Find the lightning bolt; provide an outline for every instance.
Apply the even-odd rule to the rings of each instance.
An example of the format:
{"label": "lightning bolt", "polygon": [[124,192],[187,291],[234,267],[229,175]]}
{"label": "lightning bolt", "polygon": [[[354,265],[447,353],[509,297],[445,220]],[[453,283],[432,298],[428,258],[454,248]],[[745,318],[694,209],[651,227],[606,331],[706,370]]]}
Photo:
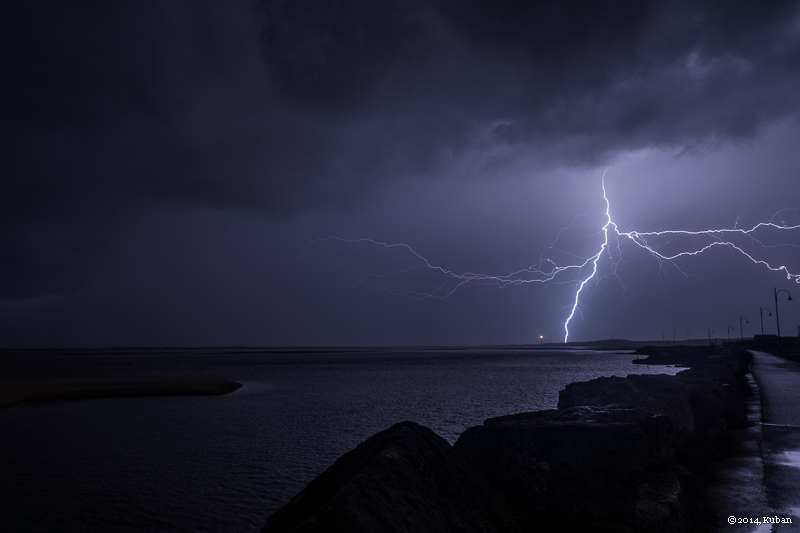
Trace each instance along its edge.
{"label": "lightning bolt", "polygon": [[[606,210],[603,214],[604,223],[597,234],[602,233],[603,239],[596,253],[587,258],[582,258],[559,248],[558,243],[565,232],[573,228],[580,219],[593,217],[589,215],[580,215],[574,219],[571,225],[560,230],[554,242],[542,252],[537,262],[528,267],[502,275],[490,275],[472,272],[459,273],[434,264],[404,243],[390,244],[367,238],[350,239],[337,237],[320,238],[309,242],[294,262],[305,256],[313,246],[323,242],[335,242],[344,245],[365,245],[389,251],[398,250],[407,253],[415,262],[409,266],[380,274],[360,268],[350,262],[342,263],[350,268],[355,281],[371,289],[377,289],[414,299],[445,299],[462,287],[474,285],[493,285],[502,288],[532,283],[547,284],[574,284],[576,288],[574,300],[567,306],[569,313],[563,325],[565,344],[569,338],[569,326],[576,314],[580,314],[580,298],[588,284],[593,281],[598,284],[605,277],[614,276],[624,289],[624,284],[617,274],[616,268],[621,261],[621,241],[630,242],[649,253],[663,265],[668,265],[687,276],[686,271],[677,260],[698,255],[715,248],[724,247],[773,272],[783,272],[789,280],[800,284],[800,274],[792,273],[787,265],[773,265],[768,261],[757,257],[732,240],[733,236],[748,239],[752,247],[765,249],[783,246],[799,246],[800,242],[766,245],[756,234],[763,229],[784,232],[800,230],[800,224],[790,225],[775,222],[787,212],[797,213],[800,208],[780,210],[767,222],[761,222],[748,229],[739,228],[739,217],[732,228],[693,231],[673,230],[643,232],[637,231],[622,231],[611,215],[611,205],[606,189],[604,172],[601,183]],[[712,239],[710,243],[672,253],[661,252],[682,237]],[[559,253],[573,258],[576,262],[560,265],[546,254]],[[599,275],[599,263],[604,256],[608,257],[611,266],[609,274]],[[421,287],[398,286],[398,282],[407,282],[413,277]],[[574,274],[579,274],[590,267],[590,272],[583,277],[574,280]]]}
{"label": "lightning bolt", "polygon": [[578,307],[580,295],[587,283],[597,275],[598,266],[598,262],[600,258],[608,248],[609,238],[609,227],[613,226],[615,234],[619,234],[618,228],[612,221],[610,211],[610,203],[608,199],[605,187],[605,172],[601,181],[603,191],[603,195],[606,205],[606,222],[602,229],[604,236],[604,240],[598,252],[590,259],[592,263],[592,273],[586,278],[580,282],[570,313],[565,322],[564,327],[565,332],[564,343],[568,342],[569,332],[569,324],[573,318]]}
{"label": "lightning bolt", "polygon": [[634,243],[660,259],[674,264],[674,260],[682,257],[695,256],[715,247],[724,246],[736,251],[754,263],[764,266],[770,270],[777,272],[784,272],[788,280],[800,283],[800,274],[792,274],[786,265],[773,266],[767,261],[756,258],[739,246],[729,241],[723,240],[717,240],[696,250],[680,252],[672,255],[666,255],[661,253],[655,248],[649,245],[645,238],[649,236],[656,236],[660,237],[684,235],[691,236],[715,236],[731,233],[749,236],[754,242],[766,248],[766,246],[753,236],[753,232],[761,228],[772,228],[780,230],[795,230],[800,229],[800,225],[788,226],[781,226],[771,223],[760,223],[748,230],[734,228],[726,229],[699,231],[688,231],[674,230],[655,232],[628,232],[619,234],[628,238]]}

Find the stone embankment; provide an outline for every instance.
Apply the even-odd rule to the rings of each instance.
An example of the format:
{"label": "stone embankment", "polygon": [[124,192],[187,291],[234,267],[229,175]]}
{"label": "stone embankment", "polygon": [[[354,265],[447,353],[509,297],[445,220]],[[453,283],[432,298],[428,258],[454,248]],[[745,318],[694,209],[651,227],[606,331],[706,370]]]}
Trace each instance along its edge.
{"label": "stone embankment", "polygon": [[603,378],[568,385],[560,394],[558,409],[516,414],[491,419],[466,430],[452,447],[429,429],[405,421],[375,435],[341,458],[268,519],[262,533],[295,532],[526,532],[553,530],[627,532],[687,532],[704,530],[702,488],[709,465],[728,450],[728,430],[747,425],[744,400],[749,390],[746,374],[751,356],[743,350],[713,354],[678,375],[632,375],[625,378]]}
{"label": "stone embankment", "polygon": [[[637,357],[631,362],[637,364],[660,365],[670,365],[690,367],[708,357],[717,353],[718,349],[714,346],[658,346],[648,345],[637,349],[633,354]],[[646,358],[638,357],[645,354]]]}

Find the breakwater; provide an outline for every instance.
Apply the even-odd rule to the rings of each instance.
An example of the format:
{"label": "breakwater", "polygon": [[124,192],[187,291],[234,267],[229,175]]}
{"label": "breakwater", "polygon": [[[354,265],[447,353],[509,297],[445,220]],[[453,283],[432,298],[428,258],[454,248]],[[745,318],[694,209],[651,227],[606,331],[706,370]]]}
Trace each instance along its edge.
{"label": "breakwater", "polygon": [[746,377],[750,356],[745,350],[728,350],[710,355],[675,376],[658,375],[603,378],[568,385],[560,394],[557,409],[495,417],[463,432],[453,446],[430,430],[412,422],[402,422],[369,438],[337,461],[268,519],[262,532],[473,531],[521,532],[568,528],[573,531],[703,531],[702,485],[710,464],[727,451],[729,430],[747,425],[744,400],[749,391]]}

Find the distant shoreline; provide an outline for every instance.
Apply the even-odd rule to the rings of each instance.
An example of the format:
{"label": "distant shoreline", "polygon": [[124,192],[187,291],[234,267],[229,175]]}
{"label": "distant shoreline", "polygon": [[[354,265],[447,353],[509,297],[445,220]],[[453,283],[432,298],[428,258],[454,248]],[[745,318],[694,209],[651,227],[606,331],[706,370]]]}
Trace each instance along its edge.
{"label": "distant shoreline", "polygon": [[87,380],[6,382],[0,384],[0,409],[10,408],[33,402],[130,397],[159,396],[220,395],[228,394],[237,390],[244,385],[234,381],[219,379],[172,379]]}
{"label": "distant shoreline", "polygon": [[525,344],[467,345],[408,345],[386,346],[251,346],[167,347],[51,348],[0,348],[0,356],[23,354],[27,356],[35,356],[114,355],[134,356],[149,355],[167,355],[186,354],[209,355],[295,353],[342,353],[365,352],[426,351],[487,350],[585,350],[612,351],[635,350],[644,346],[661,344],[657,341],[634,341],[622,339],[611,340],[531,343]]}

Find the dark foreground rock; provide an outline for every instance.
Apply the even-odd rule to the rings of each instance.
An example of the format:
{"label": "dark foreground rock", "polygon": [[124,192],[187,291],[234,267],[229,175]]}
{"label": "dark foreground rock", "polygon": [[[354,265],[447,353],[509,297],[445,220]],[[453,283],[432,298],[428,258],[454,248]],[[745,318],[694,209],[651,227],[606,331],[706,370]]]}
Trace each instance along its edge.
{"label": "dark foreground rock", "polygon": [[613,531],[684,531],[678,526],[699,514],[698,499],[701,485],[698,477],[672,462],[673,453],[667,445],[674,431],[667,415],[651,416],[646,409],[617,406],[603,408],[582,406],[563,410],[549,410],[494,418],[464,432],[455,444],[455,449],[476,466],[510,503],[526,530]]}
{"label": "dark foreground rock", "polygon": [[602,378],[568,385],[560,394],[558,409],[518,414],[490,419],[464,432],[453,447],[426,428],[406,421],[374,436],[341,458],[269,519],[264,532],[304,531],[393,532],[497,531],[692,532],[705,530],[702,485],[710,464],[726,450],[729,429],[747,425],[744,397],[749,393],[746,375],[751,355],[743,350],[707,355],[690,369],[675,375],[632,375],[625,378]]}
{"label": "dark foreground rock", "polygon": [[429,429],[412,422],[401,422],[372,437],[340,458],[287,504],[270,517],[261,532],[340,532],[344,533],[411,532],[518,532],[515,516],[501,496],[442,438]]}
{"label": "dark foreground rock", "polygon": [[694,419],[690,404],[690,394],[688,388],[671,376],[663,375],[631,375],[626,378],[614,377],[597,378],[588,382],[570,383],[559,395],[558,409],[565,409],[578,406],[588,406],[603,407],[617,404],[642,407],[647,413],[666,416],[670,420],[673,431],[669,436],[668,446],[674,450],[695,438]]}
{"label": "dark foreground rock", "polygon": [[743,428],[747,424],[745,398],[749,391],[746,375],[750,359],[749,353],[742,350],[707,357],[691,368],[672,377],[664,375],[631,375],[625,378],[599,378],[588,382],[572,383],[560,392],[558,408],[564,409],[580,405],[603,406],[618,404],[645,407],[649,413],[669,416],[675,430],[670,443],[680,463],[701,474],[709,462],[719,458],[729,447],[727,429]]}

